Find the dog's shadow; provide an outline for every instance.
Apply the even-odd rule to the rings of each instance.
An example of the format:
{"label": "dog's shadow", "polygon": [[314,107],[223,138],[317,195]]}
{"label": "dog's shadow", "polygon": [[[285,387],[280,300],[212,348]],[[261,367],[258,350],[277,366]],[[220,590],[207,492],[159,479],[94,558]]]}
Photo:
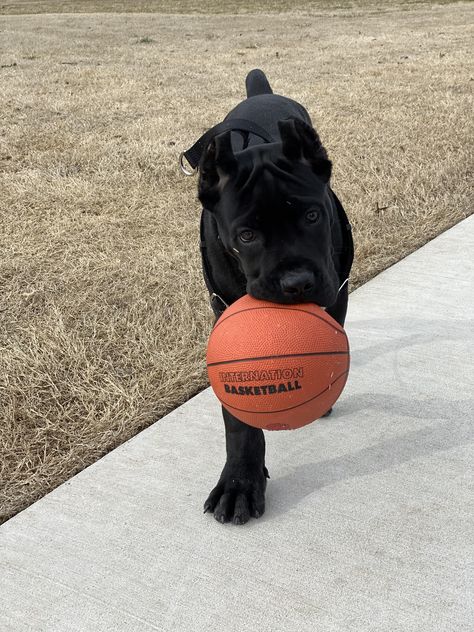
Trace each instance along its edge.
{"label": "dog's shadow", "polygon": [[[474,425],[472,421],[472,412],[474,408],[474,399],[467,399],[456,402],[447,402],[441,399],[419,402],[415,408],[413,401],[399,397],[392,397],[385,395],[365,394],[347,398],[332,419],[337,419],[347,413],[370,408],[382,411],[398,410],[400,414],[422,419],[437,418],[444,417],[446,421],[395,437],[372,446],[332,459],[295,466],[289,474],[270,480],[267,493],[267,503],[270,513],[277,514],[284,513],[296,506],[306,497],[325,487],[356,477],[362,477],[394,468],[404,463],[427,456],[438,451],[445,451],[472,442],[474,438]],[[330,423],[330,417],[326,423]]]}
{"label": "dog's shadow", "polygon": [[[436,422],[422,428],[390,438],[377,444],[332,459],[296,465],[290,473],[270,480],[267,492],[267,508],[268,517],[285,513],[297,505],[306,497],[324,488],[352,478],[361,477],[392,469],[404,463],[425,457],[438,451],[445,451],[472,442],[474,438],[474,426],[473,421],[474,401],[473,397],[451,400],[440,397],[410,398],[388,393],[367,392],[347,396],[338,402],[331,416],[318,423],[330,424],[347,416],[363,415],[365,411],[379,411],[385,416],[393,416],[394,410],[398,418],[426,420]],[[440,321],[421,320],[410,324],[410,334],[406,335],[406,329],[400,321],[389,321],[392,332],[399,326],[400,335],[390,340],[376,342],[355,354],[351,361],[353,370],[381,356],[412,346],[439,340]],[[443,338],[451,340],[465,340],[468,329],[466,323],[447,322]],[[387,327],[388,323],[383,320],[356,324],[364,329]]]}
{"label": "dog's shadow", "polygon": [[373,319],[355,322],[350,324],[347,329],[350,343],[352,337],[370,339],[372,335],[377,339],[380,333],[392,332],[393,338],[385,339],[366,346],[351,357],[351,368],[367,364],[378,357],[382,357],[389,353],[397,353],[406,348],[440,341],[440,331],[443,331],[443,341],[462,341],[466,343],[467,332],[474,330],[474,320],[465,320],[461,322],[454,320],[428,319],[412,318],[408,321],[404,319]]}

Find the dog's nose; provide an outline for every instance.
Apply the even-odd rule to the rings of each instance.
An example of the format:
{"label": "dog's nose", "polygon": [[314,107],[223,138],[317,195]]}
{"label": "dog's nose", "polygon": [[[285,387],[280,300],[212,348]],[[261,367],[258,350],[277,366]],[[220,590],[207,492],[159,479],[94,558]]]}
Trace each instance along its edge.
{"label": "dog's nose", "polygon": [[314,288],[315,280],[314,274],[310,271],[290,271],[283,275],[280,280],[280,284],[283,292],[287,297],[296,298],[302,297]]}

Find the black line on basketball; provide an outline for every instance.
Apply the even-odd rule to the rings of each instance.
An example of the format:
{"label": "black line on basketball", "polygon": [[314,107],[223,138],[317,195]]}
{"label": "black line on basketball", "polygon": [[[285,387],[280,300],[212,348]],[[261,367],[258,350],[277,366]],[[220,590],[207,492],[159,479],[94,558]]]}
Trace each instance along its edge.
{"label": "black line on basketball", "polygon": [[208,363],[206,367],[216,366],[224,364],[229,364],[250,361],[257,361],[271,359],[277,359],[297,357],[314,356],[341,355],[348,355],[350,351],[339,351],[317,352],[298,353],[294,354],[275,355],[256,357],[245,358],[239,359],[219,361],[219,362]]}
{"label": "black line on basketball", "polygon": [[[335,327],[340,333],[345,333],[344,329],[335,321],[335,324],[329,322],[324,318],[307,310],[290,307],[289,308],[263,306],[261,307],[256,307],[246,308],[232,314],[231,314],[224,318],[225,312],[223,314],[221,318],[214,326],[212,332],[221,324],[232,317],[247,311],[260,310],[271,310],[269,309],[284,311],[298,311],[317,318],[322,321],[330,327]],[[328,313],[328,316],[332,317]]]}

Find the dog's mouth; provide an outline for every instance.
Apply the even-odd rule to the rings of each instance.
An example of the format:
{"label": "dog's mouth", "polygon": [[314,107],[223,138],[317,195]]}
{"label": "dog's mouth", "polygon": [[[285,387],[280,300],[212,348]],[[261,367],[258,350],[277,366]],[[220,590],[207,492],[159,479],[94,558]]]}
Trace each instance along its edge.
{"label": "dog's mouth", "polygon": [[295,293],[292,295],[285,294],[281,291],[264,288],[256,284],[247,283],[247,293],[255,299],[268,301],[280,304],[292,305],[308,303],[315,304],[324,309],[334,304],[337,298],[337,288],[334,290],[321,290],[305,294]]}
{"label": "dog's mouth", "polygon": [[324,269],[318,266],[310,265],[302,265],[299,261],[297,265],[284,266],[280,264],[277,268],[266,274],[261,272],[257,276],[247,276],[246,289],[247,293],[256,299],[289,305],[312,303],[324,308],[332,306],[337,300],[339,289],[339,278],[335,269]]}

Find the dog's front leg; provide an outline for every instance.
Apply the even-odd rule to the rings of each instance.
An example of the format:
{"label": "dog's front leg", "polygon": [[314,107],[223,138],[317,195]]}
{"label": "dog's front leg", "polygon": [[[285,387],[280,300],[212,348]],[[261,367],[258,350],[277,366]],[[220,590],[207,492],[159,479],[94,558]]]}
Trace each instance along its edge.
{"label": "dog's front leg", "polygon": [[269,475],[265,465],[265,442],[263,430],[252,427],[240,421],[222,407],[225,426],[227,459],[219,480],[216,486],[211,492],[204,505],[204,511],[214,512],[214,517],[222,523],[231,521],[235,524],[245,524],[251,516],[258,518],[265,512],[265,499],[266,479]]}

